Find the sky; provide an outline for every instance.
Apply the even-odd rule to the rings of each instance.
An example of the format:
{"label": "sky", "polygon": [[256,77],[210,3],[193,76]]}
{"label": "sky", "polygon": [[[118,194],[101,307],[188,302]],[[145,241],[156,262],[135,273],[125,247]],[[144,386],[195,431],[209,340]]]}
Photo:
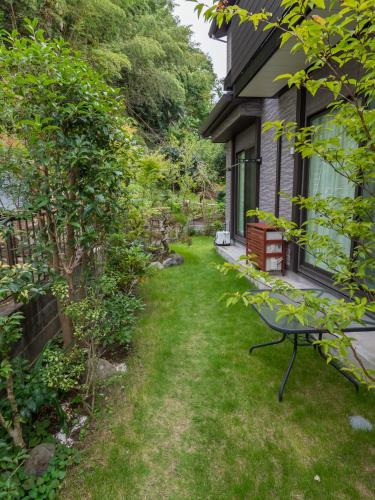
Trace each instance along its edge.
{"label": "sky", "polygon": [[190,26],[194,34],[193,39],[196,42],[200,44],[202,50],[210,56],[212,60],[215,72],[220,80],[226,76],[226,45],[219,41],[210,39],[208,33],[210,24],[205,22],[202,16],[199,20],[197,14],[194,10],[195,4],[186,0],[175,0],[176,5],[174,11],[176,15],[180,18],[181,24]]}

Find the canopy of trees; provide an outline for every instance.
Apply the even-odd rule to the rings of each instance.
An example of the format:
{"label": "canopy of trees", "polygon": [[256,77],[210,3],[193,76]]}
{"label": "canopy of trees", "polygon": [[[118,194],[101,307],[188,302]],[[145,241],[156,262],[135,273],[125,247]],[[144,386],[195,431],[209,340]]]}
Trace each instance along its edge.
{"label": "canopy of trees", "polygon": [[63,37],[73,47],[79,50],[106,78],[111,85],[121,87],[124,91],[128,113],[137,120],[149,142],[160,143],[171,123],[177,123],[182,120],[186,126],[195,128],[209,111],[215,79],[211,62],[203,52],[191,42],[191,29],[180,25],[173,15],[173,2],[167,0],[5,0],[0,7],[0,26],[9,31],[15,28],[22,31],[24,18],[38,18],[40,26],[50,35]]}

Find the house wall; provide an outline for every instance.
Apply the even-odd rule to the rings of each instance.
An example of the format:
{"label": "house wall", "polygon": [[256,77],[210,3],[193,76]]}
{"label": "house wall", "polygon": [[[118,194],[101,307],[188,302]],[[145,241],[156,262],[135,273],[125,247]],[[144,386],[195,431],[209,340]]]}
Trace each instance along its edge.
{"label": "house wall", "polygon": [[242,151],[250,148],[256,145],[256,126],[253,124],[239,133],[235,138],[234,143],[235,141],[235,153],[238,153]]}
{"label": "house wall", "polygon": [[[260,168],[259,199],[259,208],[262,210],[274,213],[275,207],[276,166],[277,160],[277,144],[273,139],[273,130],[261,133],[261,154],[262,162]],[[280,116],[280,112],[279,99],[263,99],[262,118],[262,125],[268,121],[278,120]]]}
{"label": "house wall", "polygon": [[[282,138],[281,159],[280,184],[280,192],[285,193],[290,196],[293,194],[294,168],[294,156],[292,148],[293,144],[287,141],[285,137]],[[296,88],[292,88],[280,96],[279,100],[280,118],[287,122],[296,120],[297,104],[297,92]],[[291,220],[292,216],[292,205],[288,198],[284,195],[280,195],[279,215],[288,219]]]}
{"label": "house wall", "polygon": [[[275,213],[276,188],[277,166],[277,141],[274,140],[274,130],[261,133],[261,151],[262,163],[260,169],[259,204],[259,209]],[[297,100],[296,89],[292,88],[277,98],[264,99],[262,111],[262,126],[265,122],[277,120],[295,121],[296,117],[296,104]],[[281,149],[280,191],[288,195],[292,195],[293,191],[294,165],[294,156],[291,150],[293,145],[283,138]],[[284,196],[280,196],[279,215],[291,220],[292,212],[292,206],[289,200]]]}

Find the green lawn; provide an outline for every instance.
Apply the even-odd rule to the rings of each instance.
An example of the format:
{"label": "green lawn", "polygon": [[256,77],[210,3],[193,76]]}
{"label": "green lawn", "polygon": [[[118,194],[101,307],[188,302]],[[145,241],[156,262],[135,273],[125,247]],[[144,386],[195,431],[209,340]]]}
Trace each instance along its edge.
{"label": "green lawn", "polygon": [[[275,334],[266,327],[253,311],[240,305],[227,309],[219,300],[224,292],[245,289],[248,285],[233,275],[223,276],[214,265],[221,262],[208,238],[196,238],[191,247],[176,246],[176,250],[185,256],[186,263],[182,266],[161,271],[149,278],[143,287],[147,307],[139,323],[135,338],[135,351],[130,360],[125,390],[119,391],[111,413],[104,418],[84,453],[81,465],[70,472],[62,498],[133,499],[353,499],[373,498],[375,469],[375,432],[352,432],[347,416],[359,414],[375,422],[375,397],[362,389],[358,396],[350,384],[310,349],[301,349],[288,383],[282,404],[277,401],[277,391],[281,376],[290,358],[292,345],[288,343],[248,353],[249,344],[273,338]],[[318,474],[320,482],[313,479]]]}

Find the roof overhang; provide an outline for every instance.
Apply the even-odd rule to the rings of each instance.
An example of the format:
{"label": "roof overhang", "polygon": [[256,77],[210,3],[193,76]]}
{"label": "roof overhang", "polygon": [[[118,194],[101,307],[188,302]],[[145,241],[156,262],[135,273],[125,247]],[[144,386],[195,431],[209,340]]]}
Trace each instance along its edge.
{"label": "roof overhang", "polygon": [[[285,79],[275,81],[275,78],[281,74],[294,73],[309,66],[304,53],[300,50],[292,54],[291,49],[295,43],[291,39],[281,47],[280,46],[282,31],[278,28],[273,28],[267,37],[259,47],[257,51],[247,63],[239,76],[232,82],[228,82],[234,95],[240,97],[274,97],[285,87],[286,83]],[[319,9],[312,9],[308,8],[305,15],[309,16],[316,14],[324,16],[326,12]],[[334,12],[338,9],[338,5],[331,10]]]}
{"label": "roof overhang", "polygon": [[[226,36],[230,25],[230,21],[229,23],[223,22],[220,27],[219,27],[217,23],[216,18],[214,18],[210,26],[209,33],[209,37],[215,39],[220,39]],[[237,0],[227,0],[226,5],[227,6],[231,6],[237,3]]]}
{"label": "roof overhang", "polygon": [[307,62],[304,54],[301,50],[291,56],[290,52],[293,42],[287,43],[280,48],[278,43],[274,46],[272,38],[270,38],[268,47],[264,47],[261,56],[264,62],[260,65],[256,57],[248,67],[245,74],[242,75],[234,85],[234,93],[241,97],[273,97],[278,94],[287,83],[285,79],[275,80],[279,75],[288,73],[293,74],[298,71],[307,67]]}
{"label": "roof overhang", "polygon": [[202,125],[200,129],[201,135],[206,138],[210,138],[213,142],[224,143],[228,141],[235,135],[256,120],[261,114],[261,100],[257,99],[240,97],[234,98],[232,94],[224,94],[213,109],[208,117]]}

